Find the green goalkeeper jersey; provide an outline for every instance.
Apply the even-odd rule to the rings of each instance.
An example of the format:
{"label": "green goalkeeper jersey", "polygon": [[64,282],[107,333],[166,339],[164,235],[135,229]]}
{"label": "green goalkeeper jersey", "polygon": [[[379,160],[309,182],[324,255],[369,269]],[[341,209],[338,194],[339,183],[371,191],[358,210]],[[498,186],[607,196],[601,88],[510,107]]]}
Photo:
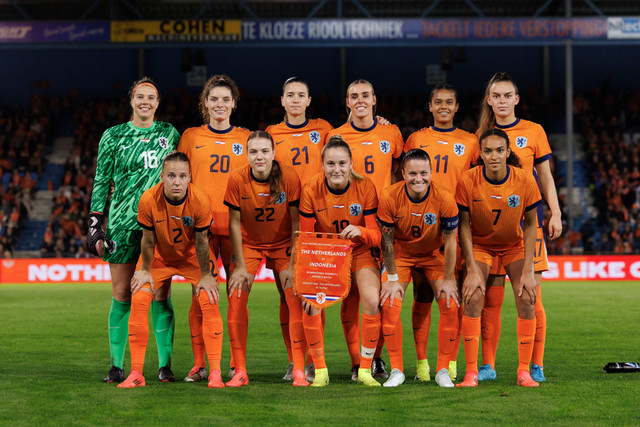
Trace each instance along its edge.
{"label": "green goalkeeper jersey", "polygon": [[96,172],[91,200],[91,212],[104,213],[111,182],[113,182],[114,189],[111,199],[107,229],[134,230],[142,229],[137,223],[138,202],[143,192],[159,182],[164,157],[176,149],[180,135],[171,124],[157,121],[150,128],[139,128],[129,122],[109,128],[103,133],[99,145]]}

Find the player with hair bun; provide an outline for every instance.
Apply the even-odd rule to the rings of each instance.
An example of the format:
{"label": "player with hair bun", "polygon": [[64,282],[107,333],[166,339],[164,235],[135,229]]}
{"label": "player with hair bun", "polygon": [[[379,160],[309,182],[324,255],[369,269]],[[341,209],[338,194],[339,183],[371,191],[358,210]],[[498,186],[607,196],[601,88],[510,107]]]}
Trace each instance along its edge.
{"label": "player with hair bun", "polygon": [[[473,156],[477,151],[477,136],[454,126],[454,118],[459,108],[458,94],[455,88],[448,84],[436,84],[430,93],[428,108],[433,117],[434,123],[431,127],[417,131],[410,135],[404,147],[405,154],[413,149],[422,149],[431,157],[431,181],[443,186],[455,195],[457,183],[461,174],[469,169]],[[427,347],[431,316],[431,306],[434,296],[432,290],[422,272],[414,269],[412,274],[413,280],[414,301],[412,309],[413,332],[417,358],[416,380],[430,381],[430,369],[427,357]],[[459,333],[452,350],[449,372],[452,380],[457,377],[457,357],[459,342]],[[463,259],[458,249],[456,269],[460,281]],[[462,305],[458,315],[462,317]]]}
{"label": "player with hair bun", "polygon": [[[235,82],[228,75],[215,75],[208,80],[201,91],[199,105],[204,122],[202,126],[190,128],[183,133],[178,149],[187,154],[190,160],[194,185],[209,195],[213,221],[210,230],[210,243],[214,256],[214,263],[220,257],[228,276],[232,253],[229,235],[229,215],[227,207],[223,203],[229,177],[233,171],[248,164],[244,146],[250,133],[249,130],[231,125],[230,118],[239,100],[239,91]],[[194,365],[184,380],[190,382],[197,382],[207,378],[205,358],[205,348],[202,329],[202,312],[194,289],[189,316],[189,323],[194,359]]]}
{"label": "player with hair bun", "polygon": [[[321,171],[321,153],[326,141],[328,132],[334,128],[328,122],[322,119],[311,119],[307,117],[307,109],[311,102],[309,87],[306,81],[299,77],[290,77],[284,83],[282,88],[281,103],[285,111],[284,119],[281,123],[269,126],[266,130],[273,138],[277,147],[275,159],[281,164],[292,167],[298,175],[302,186],[312,177]],[[291,350],[291,340],[289,336],[288,310],[285,296],[278,276],[276,275],[276,282],[280,295],[280,322],[283,337],[290,361],[287,371],[283,379],[292,380],[293,362]],[[313,364],[308,364],[305,368],[305,372],[309,381],[313,381]]]}
{"label": "player with hair bun", "polygon": [[[481,111],[478,134],[494,127],[504,130],[511,140],[511,148],[520,159],[523,170],[531,174],[537,181],[542,194],[549,206],[551,213],[548,225],[548,237],[553,240],[562,234],[562,219],[555,184],[550,165],[551,151],[545,131],[539,124],[519,118],[515,115],[515,108],[520,99],[517,85],[507,72],[498,72],[491,79],[487,85]],[[479,372],[479,380],[489,380],[496,379],[495,362],[501,327],[501,307],[504,297],[504,268],[496,264],[492,269],[482,319],[483,324],[482,347],[483,364]],[[543,205],[537,207],[537,227],[536,248],[534,256],[535,274],[538,292],[536,300],[536,334],[532,360],[531,375],[537,382],[545,381],[543,360],[546,335],[546,313],[542,303],[541,292],[542,272],[549,270],[543,223]]]}
{"label": "player with hair bun", "polygon": [[[304,186],[300,202],[300,231],[312,232],[337,233],[343,238],[352,240],[355,245],[352,252],[351,277],[352,284],[351,289],[357,288],[361,297],[363,316],[363,323],[361,331],[361,350],[358,355],[357,381],[367,386],[381,386],[373,377],[370,369],[379,336],[381,322],[379,308],[380,274],[378,261],[370,249],[380,246],[380,232],[375,222],[375,214],[377,210],[377,198],[374,183],[369,179],[354,172],[350,148],[340,135],[330,137],[322,152],[323,172],[315,176]],[[320,311],[305,303],[305,311],[303,318],[305,334],[315,366],[315,379],[311,386],[320,387],[328,385],[329,378],[325,360],[323,327]]]}
{"label": "player with hair bun", "polygon": [[302,302],[293,292],[293,260],[291,256],[294,244],[294,232],[298,230],[298,208],[300,196],[300,185],[298,177],[293,169],[274,160],[274,141],[266,131],[254,131],[245,143],[249,164],[235,171],[230,175],[224,201],[229,210],[229,228],[234,257],[228,282],[228,325],[231,348],[235,366],[235,374],[225,386],[238,387],[249,384],[246,362],[246,345],[248,326],[247,301],[255,275],[262,260],[266,258],[266,266],[280,276],[289,310],[289,333],[292,340],[293,386],[308,386],[304,371],[304,332],[302,324]]}
{"label": "player with hair bun", "polygon": [[[466,272],[462,290],[464,313],[461,326],[466,362],[466,372],[464,380],[458,387],[476,387],[478,383],[477,357],[481,330],[481,317],[487,281],[494,259],[500,259],[510,277],[514,293],[518,315],[517,322],[518,354],[517,384],[527,387],[538,387],[538,383],[532,379],[529,370],[536,329],[536,322],[534,309],[538,286],[534,278],[534,256],[536,233],[536,207],[542,203],[537,184],[531,174],[515,166],[519,164],[517,157],[510,148],[509,139],[506,133],[499,129],[489,129],[482,134],[479,139],[481,165],[463,173],[458,185],[456,195],[460,219],[459,225],[460,241],[465,258]],[[519,224],[524,216],[524,234]]]}
{"label": "player with hair bun", "polygon": [[[455,274],[457,242],[458,211],[452,192],[431,180],[432,169],[429,155],[420,148],[411,150],[404,156],[402,170],[404,181],[391,186],[384,190],[379,203],[378,220],[382,235],[382,253],[386,269],[382,272],[381,303],[384,322],[383,327],[392,369],[390,377],[384,386],[397,386],[404,382],[402,351],[402,335],[395,332],[395,324],[399,321],[404,294],[415,270],[421,271],[436,297],[441,315],[438,332],[438,354],[436,382],[442,387],[454,387],[449,375],[449,365],[458,332],[458,317],[459,297]],[[439,249],[444,246],[444,255]]]}
{"label": "player with hair bun", "polygon": [[[349,113],[347,123],[329,133],[329,137],[339,134],[350,147],[353,161],[353,168],[356,173],[368,177],[374,184],[378,198],[384,189],[395,182],[395,173],[403,154],[404,141],[398,128],[394,125],[383,125],[375,114],[377,99],[372,84],[365,80],[359,79],[352,82],[348,87],[346,93],[346,106]],[[360,365],[360,355],[358,344],[360,318],[359,313],[359,301],[356,287],[352,289],[350,295],[342,302],[341,313],[343,328],[352,365],[352,380],[356,381],[358,369]],[[373,362],[372,369],[374,376],[384,378],[388,376],[384,368],[384,363],[380,357],[384,340],[381,330],[380,339]],[[397,327],[398,333],[402,326],[399,322]]]}
{"label": "player with hair bun", "polygon": [[171,278],[178,273],[188,279],[196,289],[196,293],[203,313],[204,337],[211,370],[208,387],[213,388],[224,388],[220,371],[223,324],[218,305],[219,297],[217,264],[211,262],[210,249],[207,235],[212,221],[208,196],[192,184],[188,157],[183,152],[175,151],[165,157],[162,168],[161,182],[144,193],[140,200],[137,220],[143,229],[142,247],[142,266],[131,279],[132,307],[129,322],[129,337],[131,357],[131,372],[128,378],[117,387],[132,388],[146,385],[143,373],[144,360],[148,339],[148,310],[155,291],[171,286]]}
{"label": "player with hair bun", "polygon": [[[159,182],[161,170],[161,159],[176,148],[180,135],[171,124],[154,120],[160,99],[159,92],[154,82],[147,76],[133,83],[129,93],[129,97],[132,114],[130,121],[107,129],[102,135],[98,149],[97,167],[95,175],[88,223],[87,248],[91,254],[102,257],[109,264],[112,280],[112,300],[108,320],[111,361],[111,368],[104,382],[120,382],[124,380],[123,364],[127,340],[127,326],[131,304],[131,292],[129,284],[134,272],[140,253],[142,230],[136,221],[139,199],[143,192]],[[169,295],[158,291],[152,303],[152,313],[160,363],[159,377],[160,381],[170,381],[174,378],[170,368],[174,324],[173,309]],[[110,201],[106,234],[102,228],[111,184],[114,188]]]}

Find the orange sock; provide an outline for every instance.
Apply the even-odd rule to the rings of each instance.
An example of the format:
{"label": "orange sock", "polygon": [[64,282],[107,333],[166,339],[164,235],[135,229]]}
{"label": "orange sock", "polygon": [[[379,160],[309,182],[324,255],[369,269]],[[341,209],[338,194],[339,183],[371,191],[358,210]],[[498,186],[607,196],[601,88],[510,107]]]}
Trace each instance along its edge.
{"label": "orange sock", "polygon": [[431,318],[431,311],[432,303],[424,303],[414,300],[412,310],[412,320],[414,341],[416,352],[417,360],[427,360],[427,348]]}
{"label": "orange sock", "polygon": [[202,328],[203,318],[200,304],[197,297],[192,295],[192,303],[189,312],[189,324],[193,354],[194,356],[194,366],[202,367],[206,367],[205,356],[205,342],[202,333],[203,329]]}
{"label": "orange sock", "polygon": [[289,311],[290,316],[289,321],[290,328],[289,333],[292,340],[292,353],[294,365],[294,370],[304,369],[306,343],[302,321],[302,302],[294,293],[293,287],[288,289],[284,290]]}
{"label": "orange sock", "polygon": [[461,332],[464,340],[464,347],[466,363],[466,373],[473,372],[477,374],[478,370],[477,364],[479,341],[481,333],[481,318],[476,316],[476,318],[463,315],[461,328]]}
{"label": "orange sock", "polygon": [[360,360],[355,364],[359,363],[361,368],[366,369],[370,369],[377,344],[379,336],[381,319],[380,313],[374,315],[362,314],[361,341],[361,345]]}
{"label": "orange sock", "polygon": [[316,369],[322,369],[326,368],[324,345],[323,325],[322,324],[321,315],[319,314],[313,316],[303,313],[302,317],[303,321],[305,335],[309,348],[309,353],[312,357]]}
{"label": "orange sock", "polygon": [[[321,310],[320,314],[321,318],[321,331],[324,331],[326,322],[326,319],[325,310]],[[305,366],[311,364],[309,363],[314,363],[315,367],[315,363],[313,358],[310,352],[310,348],[307,348],[307,352]],[[305,332],[305,338],[308,345],[308,340]],[[324,362],[324,356],[323,357],[323,364]],[[324,355],[324,350],[323,349],[323,353]]]}
{"label": "orange sock", "polygon": [[545,347],[546,333],[546,313],[541,300],[541,288],[539,285],[537,293],[537,297],[534,309],[535,310],[536,326],[535,338],[532,357],[532,363],[540,366],[544,366],[543,361]]}
{"label": "orange sock", "polygon": [[461,340],[461,327],[462,317],[464,313],[464,305],[461,303],[457,310],[457,320],[458,318],[457,325],[456,338],[450,353],[450,361],[456,361],[459,352],[459,348]]}
{"label": "orange sock", "polygon": [[223,333],[223,324],[218,304],[211,304],[206,292],[200,292],[198,299],[201,308],[203,319],[203,338],[205,343],[208,361],[210,370],[220,370],[220,362],[222,349]]}
{"label": "orange sock", "polygon": [[228,316],[228,327],[231,350],[235,368],[246,372],[246,344],[248,325],[247,309],[248,293],[242,291],[240,298],[236,291],[229,299]]}
{"label": "orange sock", "polygon": [[383,349],[385,344],[385,342],[383,328],[382,323],[381,326],[379,333],[379,337],[378,344],[375,351],[374,358],[381,358]]}
{"label": "orange sock", "polygon": [[482,334],[482,364],[490,364],[493,369],[495,369],[495,361],[501,329],[501,308],[504,300],[505,286],[488,286],[486,289],[484,306],[482,310],[481,320]]}
{"label": "orange sock", "polygon": [[518,372],[524,370],[528,372],[533,350],[536,328],[536,319],[522,319],[518,316],[517,321],[518,354],[519,363],[518,368]]}
{"label": "orange sock", "polygon": [[289,331],[289,311],[288,306],[286,301],[287,300],[283,301],[281,299],[279,307],[279,316],[282,335],[283,339],[288,355],[289,362],[292,362],[291,341]]}
{"label": "orange sock", "polygon": [[[152,294],[144,290],[140,290],[132,297],[128,328],[129,328],[129,343],[131,358],[131,369],[143,374],[143,369],[149,334],[148,313],[151,302],[153,298]],[[149,289],[148,283],[145,288]]]}
{"label": "orange sock", "polygon": [[387,345],[387,350],[389,355],[390,363],[392,369],[398,369],[404,373],[402,344],[403,338],[403,330],[397,328],[398,323],[401,323],[401,319],[402,300],[398,298],[394,298],[393,307],[389,307],[389,302],[387,299],[382,308],[382,326]]}
{"label": "orange sock", "polygon": [[350,293],[342,302],[340,314],[347,347],[351,359],[352,367],[360,363],[360,351],[359,346],[360,328],[359,293],[356,287],[352,287]]}
{"label": "orange sock", "polygon": [[438,330],[438,352],[436,373],[443,369],[448,369],[450,360],[456,360],[451,355],[457,339],[458,329],[458,306],[452,301],[450,301],[450,308],[446,307],[446,297],[438,301],[440,316]]}

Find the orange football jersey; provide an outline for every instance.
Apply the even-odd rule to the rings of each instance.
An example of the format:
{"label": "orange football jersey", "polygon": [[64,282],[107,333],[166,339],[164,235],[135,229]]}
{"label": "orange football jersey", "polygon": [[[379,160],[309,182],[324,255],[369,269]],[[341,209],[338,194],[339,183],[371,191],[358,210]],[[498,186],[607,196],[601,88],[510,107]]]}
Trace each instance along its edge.
{"label": "orange football jersey", "polygon": [[137,221],[142,228],[155,231],[156,241],[154,256],[168,262],[182,261],[188,258],[196,256],[194,231],[206,231],[211,225],[212,220],[208,196],[190,182],[184,199],[176,202],[167,199],[164,193],[164,183],[159,183],[143,193],[139,203]]}
{"label": "orange football jersey", "polygon": [[[349,225],[354,225],[359,227],[366,228],[365,216],[376,215],[378,202],[374,184],[369,178],[365,177],[361,180],[353,179],[345,189],[339,192],[330,189],[327,184],[324,172],[321,172],[309,180],[303,189],[300,201],[300,215],[305,218],[315,218],[315,229],[303,231],[315,231],[329,233],[340,233]],[[379,234],[377,240],[370,245],[358,244],[353,251],[354,256],[367,251],[369,246],[379,246]]]}
{"label": "orange football jersey", "polygon": [[267,127],[266,131],[273,137],[275,145],[275,157],[280,163],[291,167],[297,172],[300,179],[301,185],[304,185],[309,179],[322,170],[321,152],[326,142],[328,133],[334,128],[327,122],[321,119],[308,119],[301,125],[292,125],[287,122],[283,122],[278,124]]}
{"label": "orange football jersey", "polygon": [[192,182],[209,196],[213,220],[211,231],[214,235],[229,236],[228,226],[229,222],[228,210],[223,203],[228,180],[231,172],[249,163],[244,152],[247,140],[251,132],[246,129],[232,126],[227,131],[216,131],[207,124],[199,127],[189,128],[183,134],[178,145],[178,150],[183,152],[189,157],[191,165]]}
{"label": "orange football jersey", "polygon": [[398,159],[402,157],[404,141],[398,128],[394,125],[380,125],[375,118],[373,126],[367,129],[361,129],[354,126],[351,122],[329,132],[328,138],[334,135],[341,135],[350,147],[352,152],[353,166],[354,171],[371,179],[375,186],[378,197],[382,192],[382,190],[391,184],[392,166],[393,159]]}
{"label": "orange football jersey", "polygon": [[282,171],[281,192],[275,203],[271,204],[271,198],[269,182],[257,180],[253,175],[250,166],[246,166],[233,172],[229,178],[228,186],[225,195],[224,204],[230,208],[239,211],[241,215],[243,245],[256,249],[275,249],[291,244],[292,226],[289,206],[299,206],[300,194],[300,184],[296,172],[291,168],[284,165],[280,165]]}
{"label": "orange football jersey", "polygon": [[456,200],[460,211],[464,210],[469,212],[473,239],[473,243],[494,249],[500,249],[507,248],[521,244],[523,237],[523,232],[520,224],[525,212],[535,208],[542,203],[541,196],[536,181],[530,173],[518,168],[508,166],[507,174],[503,180],[498,182],[490,180],[486,175],[484,166],[479,166],[463,173],[457,187]]}
{"label": "orange football jersey", "polygon": [[442,235],[443,230],[448,231],[455,230],[458,225],[458,210],[453,194],[444,187],[432,181],[426,195],[420,200],[414,200],[410,198],[404,182],[399,182],[383,190],[378,209],[378,219],[381,224],[394,228],[394,248],[404,255],[417,257],[427,255],[441,247],[444,243]]}
{"label": "orange football jersey", "polygon": [[460,175],[470,167],[474,153],[477,157],[477,148],[478,140],[476,135],[454,127],[447,129],[442,129],[435,127],[430,127],[411,134],[405,143],[404,150],[405,154],[412,149],[422,149],[430,155],[432,170],[432,181],[444,186],[452,193],[455,193],[456,188]]}
{"label": "orange football jersey", "polygon": [[496,125],[496,127],[505,131],[509,137],[510,147],[513,152],[519,157],[522,169],[530,173],[533,173],[534,164],[540,163],[551,158],[551,151],[547,136],[544,130],[539,124],[529,121],[521,119],[517,119],[513,124],[505,126]]}

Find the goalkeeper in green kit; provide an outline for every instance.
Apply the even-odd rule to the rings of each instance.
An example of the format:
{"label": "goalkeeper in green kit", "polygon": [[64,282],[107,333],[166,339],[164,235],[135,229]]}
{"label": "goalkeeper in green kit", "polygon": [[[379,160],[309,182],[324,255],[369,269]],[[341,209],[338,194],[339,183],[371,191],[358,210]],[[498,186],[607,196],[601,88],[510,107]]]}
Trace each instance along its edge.
{"label": "goalkeeper in green kit", "polygon": [[[111,368],[104,382],[120,382],[125,379],[123,363],[128,335],[128,320],[131,302],[130,282],[135,270],[140,253],[142,230],[137,223],[138,202],[143,192],[159,182],[162,163],[165,155],[175,150],[179,139],[179,134],[171,124],[153,120],[159,104],[159,92],[150,78],[144,78],[134,83],[129,93],[131,106],[133,111],[131,121],[107,129],[103,134],[99,144],[96,173],[91,201],[91,211],[88,222],[87,247],[89,252],[109,262],[112,284],[112,301],[108,320],[111,363]],[[170,368],[174,325],[173,309],[168,293],[169,287],[162,287],[152,302],[152,314],[160,364],[159,381],[175,381]],[[110,186],[114,187],[109,206],[106,235],[102,227]],[[165,294],[160,293],[166,288]]]}

